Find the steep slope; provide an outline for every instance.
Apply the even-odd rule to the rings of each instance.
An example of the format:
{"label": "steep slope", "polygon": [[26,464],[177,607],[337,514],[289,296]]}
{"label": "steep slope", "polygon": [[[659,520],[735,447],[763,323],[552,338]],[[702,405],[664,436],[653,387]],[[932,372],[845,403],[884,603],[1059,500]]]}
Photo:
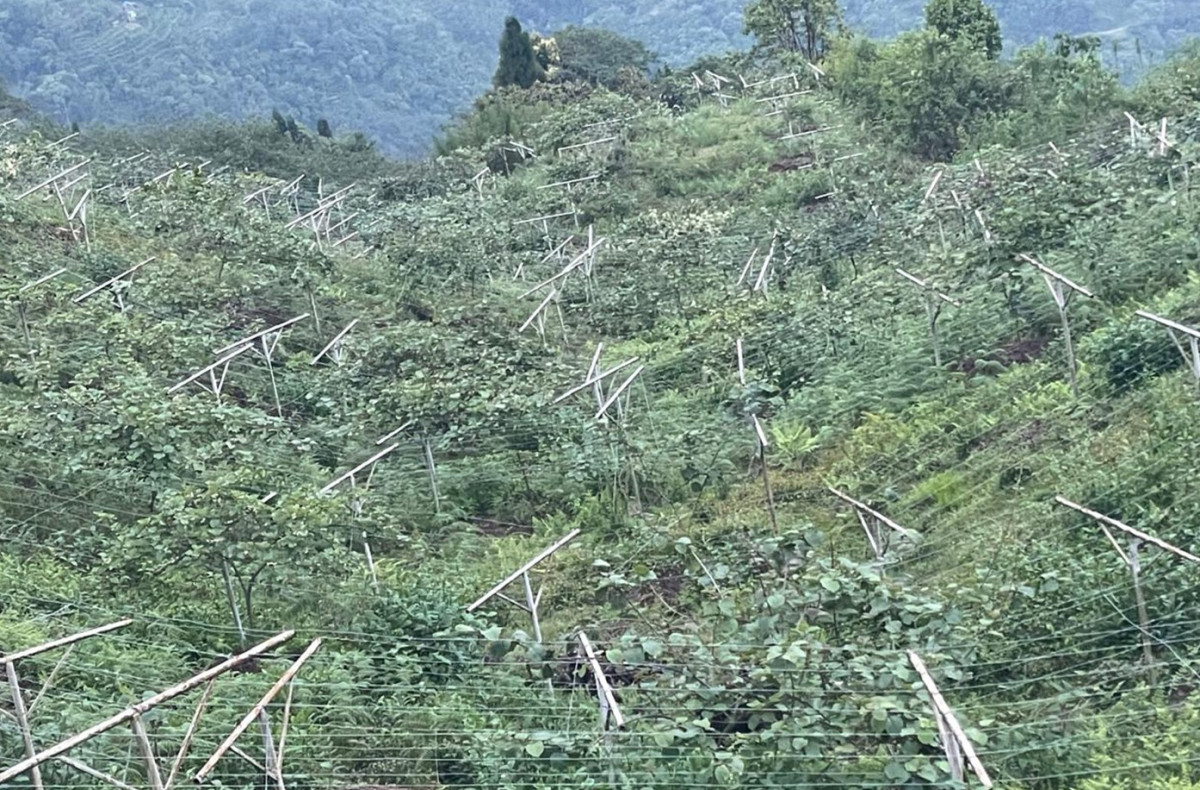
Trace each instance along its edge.
{"label": "steep slope", "polygon": [[[1193,787],[1196,569],[1181,556],[1141,546],[1146,636],[1128,573],[1095,521],[1053,502],[1058,494],[1196,553],[1199,504],[1191,478],[1200,448],[1193,381],[1165,331],[1133,315],[1141,307],[1193,326],[1200,317],[1198,210],[1190,189],[1200,118],[1185,59],[1138,95],[1109,97],[1061,134],[935,166],[910,158],[808,74],[747,71],[752,87],[688,92],[687,81],[655,85],[679,106],[628,93],[507,93],[491,101],[523,118],[520,140],[491,137],[428,164],[348,185],[318,165],[297,182],[201,164],[186,149],[129,157],[9,133],[0,143],[0,288],[14,308],[0,328],[0,602],[0,646],[5,652],[131,614],[129,629],[20,666],[29,691],[52,685],[34,712],[39,745],[56,741],[285,627],[326,640],[292,691],[284,773],[294,787],[956,787],[927,691],[909,651],[922,657],[989,771],[1004,788]],[[301,648],[298,644],[216,684],[182,775],[190,777]],[[1024,253],[1088,289],[1069,302],[1079,393],[1072,392],[1059,312]],[[497,596],[471,606],[506,576],[577,528],[580,535],[540,566],[529,587],[540,619]],[[126,738],[111,733],[72,755],[134,784],[147,779]],[[158,753],[174,755],[193,718],[189,700],[146,716]],[[597,724],[596,666],[616,688],[623,724],[602,735]],[[216,773],[224,787],[260,784],[253,762],[224,760]],[[921,291],[897,266],[945,293],[933,338]],[[12,765],[25,748],[11,719],[0,716],[0,755]],[[1128,127],[1125,107],[1146,121],[1169,114],[1167,141]],[[74,167],[89,178],[57,195],[38,183]],[[44,766],[53,786],[89,786],[67,765]],[[1018,121],[1070,98],[1011,110]],[[241,746],[254,760],[268,759],[250,735]],[[527,604],[519,578],[506,595]],[[579,631],[599,650],[588,662]]]}

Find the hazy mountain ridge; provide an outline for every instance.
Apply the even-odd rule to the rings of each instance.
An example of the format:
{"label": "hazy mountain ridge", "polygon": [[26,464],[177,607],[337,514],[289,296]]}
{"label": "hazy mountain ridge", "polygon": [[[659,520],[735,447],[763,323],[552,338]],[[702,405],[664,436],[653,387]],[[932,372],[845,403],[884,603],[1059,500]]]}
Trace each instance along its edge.
{"label": "hazy mountain ridge", "polygon": [[[704,54],[747,45],[741,30],[743,0],[573,2],[524,0],[422,0],[397,4],[366,0],[319,0],[301,5],[270,0],[164,0],[152,3],[120,3],[113,0],[75,0],[69,4],[40,0],[9,0],[0,11],[0,73],[16,93],[62,122],[125,124],[175,121],[213,114],[224,117],[264,116],[274,107],[311,126],[324,116],[338,129],[363,129],[390,152],[412,154],[426,150],[440,126],[487,86],[494,66],[496,43],[504,16],[514,12],[531,27],[547,32],[568,24],[600,25],[643,40],[667,63],[683,64]],[[1048,5],[1030,0],[1004,0],[995,4],[1008,41],[1023,43],[1064,30],[1072,33],[1107,32],[1124,37],[1123,68],[1142,65],[1131,41],[1137,37],[1146,53],[1161,52],[1200,28],[1185,2],[1056,2]],[[846,5],[848,22],[875,35],[890,35],[920,23],[920,1],[853,0]]]}

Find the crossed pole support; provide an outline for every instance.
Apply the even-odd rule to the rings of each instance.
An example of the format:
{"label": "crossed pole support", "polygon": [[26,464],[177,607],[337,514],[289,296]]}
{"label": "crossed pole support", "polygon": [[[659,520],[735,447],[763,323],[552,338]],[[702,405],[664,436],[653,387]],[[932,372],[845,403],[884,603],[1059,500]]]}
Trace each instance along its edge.
{"label": "crossed pole support", "polygon": [[[1140,548],[1146,542],[1194,564],[1200,564],[1200,558],[1161,539],[1060,496],[1055,497],[1056,503],[1085,515],[1097,522],[1124,565],[1129,569],[1133,583],[1144,657],[1149,672],[1152,686],[1157,684],[1157,673],[1150,629],[1149,617],[1140,578]],[[1119,543],[1110,528],[1116,529],[1125,534],[1128,540],[1127,549]]]}
{"label": "crossed pole support", "polygon": [[882,561],[888,549],[890,532],[886,532],[884,528],[913,540],[919,535],[914,531],[904,527],[893,520],[862,502],[830,486],[828,490],[836,497],[852,506],[865,533],[876,559]]}
{"label": "crossed pole support", "polygon": [[1029,255],[1020,253],[1019,259],[1035,267],[1041,273],[1054,300],[1060,315],[1063,330],[1067,356],[1070,387],[1075,398],[1080,397],[1077,379],[1077,367],[1068,315],[1068,307],[1071,296],[1077,293],[1089,298],[1094,298],[1094,294],[1088,289],[1075,283]]}
{"label": "crossed pole support", "polygon": [[[510,574],[465,609],[468,613],[473,612],[494,597],[525,611],[530,615],[536,641],[540,644],[543,640],[538,610],[543,589],[540,585],[535,595],[528,572],[571,542],[582,532],[576,528],[550,546],[544,549],[515,571]],[[503,594],[503,590],[518,579],[522,580],[525,598],[524,604]]]}
{"label": "crossed pole support", "polygon": [[[182,763],[190,748],[212,690],[212,684],[218,677],[291,639],[296,632],[285,631],[138,703],[55,744],[39,751],[34,746],[24,702],[14,681],[16,677],[14,664],[19,660],[129,625],[132,621],[124,620],[0,658],[5,667],[11,687],[15,689],[16,717],[26,719],[22,729],[26,755],[22,761],[0,772],[0,785],[28,772],[36,787],[42,788],[41,766],[54,759],[121,790],[132,790],[128,784],[67,756],[68,752],[98,736],[127,723],[132,729],[145,770],[150,790],[170,790],[179,776]],[[165,780],[143,720],[144,714],[207,683],[207,688],[202,696]],[[290,685],[298,671],[319,647],[322,640],[316,639],[280,678],[272,688],[248,713],[195,777],[196,782],[203,781],[226,752],[232,751],[262,767],[236,748],[234,742],[254,719],[262,715],[266,707],[285,685]],[[285,790],[281,766],[283,741],[281,737],[279,754],[268,757],[267,777],[274,780],[280,790]],[[285,736],[290,708],[290,703],[285,710],[283,729]],[[53,672],[43,689],[47,689],[54,676]],[[40,695],[28,710],[37,706]]]}

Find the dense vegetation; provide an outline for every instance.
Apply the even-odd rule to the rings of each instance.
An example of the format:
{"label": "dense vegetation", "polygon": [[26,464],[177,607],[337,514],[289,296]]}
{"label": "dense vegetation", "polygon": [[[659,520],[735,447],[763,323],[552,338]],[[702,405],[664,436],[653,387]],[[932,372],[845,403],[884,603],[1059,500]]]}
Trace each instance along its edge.
{"label": "dense vegetation", "polygon": [[[298,3],[282,0],[158,0],[152,3],[121,3],[114,0],[7,0],[0,4],[0,77],[8,80],[14,91],[63,123],[131,125],[195,120],[210,115],[241,119],[267,116],[273,108],[314,129],[319,118],[329,119],[335,133],[350,128],[366,132],[391,154],[423,153],[446,120],[469,106],[471,99],[486,88],[496,64],[496,39],[506,14],[515,14],[528,29],[547,34],[569,25],[607,28],[642,41],[671,66],[690,62],[705,54],[744,46],[742,0],[407,0],[403,3],[333,0]],[[1103,57],[1125,73],[1136,73],[1199,29],[1189,0],[1002,0],[995,5],[1011,44],[1026,44],[1061,31],[1075,35],[1104,33]],[[868,34],[892,36],[923,23],[923,0],[854,0],[846,5],[846,21]]]}
{"label": "dense vegetation", "polygon": [[[285,707],[290,714],[283,768],[288,787],[957,787],[929,697],[907,653],[921,655],[998,787],[1035,790],[1198,789],[1196,565],[1150,544],[1138,548],[1143,619],[1129,572],[1096,521],[1053,502],[1057,494],[1197,553],[1198,394],[1183,355],[1139,308],[1194,327],[1200,320],[1200,208],[1189,187],[1200,144],[1200,55],[1188,50],[1129,91],[1102,67],[1095,41],[1068,37],[995,60],[985,16],[938,20],[888,43],[824,32],[819,73],[785,51],[711,58],[680,74],[496,88],[441,143],[439,157],[402,167],[356,141],[307,134],[281,115],[273,122],[140,138],[85,133],[66,141],[17,123],[0,130],[0,290],[8,306],[0,336],[0,655],[129,615],[130,627],[17,663],[37,747],[48,746],[285,628],[299,633],[283,650],[215,683],[180,776],[187,779],[312,637],[326,642],[270,708],[278,744]],[[127,726],[81,744],[70,755],[135,787],[150,783]],[[465,611],[499,580],[574,528],[580,536],[534,572],[540,622],[499,598]],[[145,714],[150,744],[170,767],[201,691]],[[262,786],[257,725],[216,768],[222,787]],[[1078,374],[1073,389],[1060,313],[1026,254],[1085,288],[1067,304]],[[601,735],[592,666],[581,655],[580,630],[593,642],[626,721]],[[14,711],[0,706],[0,772],[25,754]],[[830,486],[891,518],[873,549],[852,509]],[[47,787],[96,786],[73,766],[54,760],[41,767]],[[297,317],[246,351],[240,340]],[[948,296],[944,302],[897,273],[897,266]],[[587,377],[637,358],[592,389]],[[130,279],[93,290],[140,263]]]}

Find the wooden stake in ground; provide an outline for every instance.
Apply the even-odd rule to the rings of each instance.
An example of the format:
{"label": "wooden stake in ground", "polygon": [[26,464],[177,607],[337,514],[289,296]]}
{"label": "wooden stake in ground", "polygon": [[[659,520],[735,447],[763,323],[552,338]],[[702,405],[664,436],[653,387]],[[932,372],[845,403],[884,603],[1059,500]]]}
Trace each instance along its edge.
{"label": "wooden stake in ground", "polygon": [[609,757],[609,786],[616,786],[615,766],[612,760],[612,740],[611,729],[619,729],[624,726],[625,720],[613,690],[606,676],[590,641],[581,630],[577,636],[593,672],[600,715],[600,729]]}
{"label": "wooden stake in ground", "polygon": [[756,415],[752,415],[752,421],[758,447],[758,452],[767,505],[772,529],[777,535],[779,531],[772,487],[770,482],[766,450],[769,444],[766,434],[761,423]]}
{"label": "wooden stake in ground", "polygon": [[[1140,579],[1140,548],[1143,543],[1148,543],[1195,564],[1200,564],[1200,558],[1163,540],[1057,495],[1055,502],[1085,515],[1098,522],[1106,537],[1130,572],[1133,582],[1144,656],[1149,671],[1152,686],[1157,684],[1157,674],[1150,630],[1149,618]],[[1124,532],[1128,537],[1128,549],[1122,547],[1111,532],[1110,527]]]}
{"label": "wooden stake in ground", "polygon": [[937,329],[937,324],[943,304],[949,304],[960,308],[962,303],[935,289],[926,281],[911,274],[900,268],[895,268],[896,273],[921,290],[927,316],[927,324],[933,348],[936,367],[941,368],[942,364],[941,349]]}
{"label": "wooden stake in ground", "polygon": [[1077,378],[1077,368],[1068,316],[1068,304],[1073,293],[1078,293],[1092,299],[1095,295],[1086,288],[1077,284],[1053,270],[1031,256],[1026,254],[1020,254],[1017,258],[1037,268],[1042,275],[1050,291],[1058,309],[1062,324],[1067,356],[1070,386],[1074,397],[1078,398],[1079,394]]}
{"label": "wooden stake in ground", "polygon": [[[581,533],[581,529],[575,529],[539,553],[466,608],[467,613],[475,611],[490,599],[496,597],[530,614],[536,639],[540,644],[542,637],[538,608],[542,591],[540,586],[535,596],[528,574],[535,567],[571,542]],[[525,595],[525,604],[503,595],[503,590],[518,579],[522,578]]]}

